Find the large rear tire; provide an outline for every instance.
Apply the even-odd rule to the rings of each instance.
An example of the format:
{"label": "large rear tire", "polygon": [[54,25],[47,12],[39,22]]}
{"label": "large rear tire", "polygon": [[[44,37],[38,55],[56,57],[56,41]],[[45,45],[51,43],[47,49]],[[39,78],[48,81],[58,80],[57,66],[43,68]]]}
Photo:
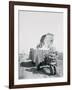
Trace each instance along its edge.
{"label": "large rear tire", "polygon": [[50,72],[51,75],[56,75],[56,67],[54,65],[50,65],[50,70],[51,74]]}

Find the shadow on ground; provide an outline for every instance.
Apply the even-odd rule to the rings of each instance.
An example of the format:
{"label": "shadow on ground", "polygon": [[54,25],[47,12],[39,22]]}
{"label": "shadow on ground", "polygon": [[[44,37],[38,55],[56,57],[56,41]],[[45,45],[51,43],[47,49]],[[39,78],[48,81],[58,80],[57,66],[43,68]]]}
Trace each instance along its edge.
{"label": "shadow on ground", "polygon": [[34,65],[33,66],[32,61],[27,61],[29,62],[22,62],[20,63],[20,67],[33,67]]}
{"label": "shadow on ground", "polygon": [[20,63],[20,67],[23,67],[26,72],[31,72],[35,75],[36,74],[45,75],[57,77],[59,76],[58,73],[55,75],[51,75],[50,72],[50,70],[47,66],[48,72],[47,74],[43,68],[39,70],[37,70],[37,67],[31,62],[33,61],[29,61],[27,62],[22,62]]}

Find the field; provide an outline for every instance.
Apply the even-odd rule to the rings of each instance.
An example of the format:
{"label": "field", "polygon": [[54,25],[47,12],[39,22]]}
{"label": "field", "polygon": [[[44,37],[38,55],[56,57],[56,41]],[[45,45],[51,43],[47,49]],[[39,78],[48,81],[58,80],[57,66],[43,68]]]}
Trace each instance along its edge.
{"label": "field", "polygon": [[[44,72],[43,69],[42,69],[38,71],[36,66],[33,65],[31,60],[27,59],[29,57],[26,55],[21,55],[20,53],[19,57],[20,55],[19,60],[19,66],[18,64],[19,68],[18,66],[19,70],[19,79],[35,79],[40,78],[38,79],[42,78],[46,78],[57,77],[62,77],[63,75],[63,62],[62,58],[58,59],[60,58],[57,59],[57,64],[56,68],[57,72],[56,75],[49,75]],[[61,55],[61,54],[60,53],[60,55]]]}

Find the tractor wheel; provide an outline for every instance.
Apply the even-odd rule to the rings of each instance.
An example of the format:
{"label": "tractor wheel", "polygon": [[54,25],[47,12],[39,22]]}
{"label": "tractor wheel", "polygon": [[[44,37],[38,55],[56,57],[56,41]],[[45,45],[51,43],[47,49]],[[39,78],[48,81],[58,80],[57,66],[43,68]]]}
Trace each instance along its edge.
{"label": "tractor wheel", "polygon": [[50,73],[51,71],[50,75],[56,75],[56,67],[52,65],[50,65]]}

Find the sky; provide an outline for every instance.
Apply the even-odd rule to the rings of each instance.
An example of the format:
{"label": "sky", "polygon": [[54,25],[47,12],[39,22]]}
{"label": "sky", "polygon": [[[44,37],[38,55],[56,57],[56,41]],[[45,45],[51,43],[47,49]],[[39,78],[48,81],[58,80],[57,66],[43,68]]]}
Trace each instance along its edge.
{"label": "sky", "polygon": [[29,11],[19,10],[18,17],[18,37],[19,35],[18,42],[18,49],[19,53],[25,53],[23,52],[28,53],[30,49],[30,48],[34,48],[38,45],[36,44],[39,44],[40,38],[42,35],[49,33],[53,33],[54,35],[54,47],[55,47],[57,51],[63,51],[63,13],[53,12],[43,12],[33,11]]}

